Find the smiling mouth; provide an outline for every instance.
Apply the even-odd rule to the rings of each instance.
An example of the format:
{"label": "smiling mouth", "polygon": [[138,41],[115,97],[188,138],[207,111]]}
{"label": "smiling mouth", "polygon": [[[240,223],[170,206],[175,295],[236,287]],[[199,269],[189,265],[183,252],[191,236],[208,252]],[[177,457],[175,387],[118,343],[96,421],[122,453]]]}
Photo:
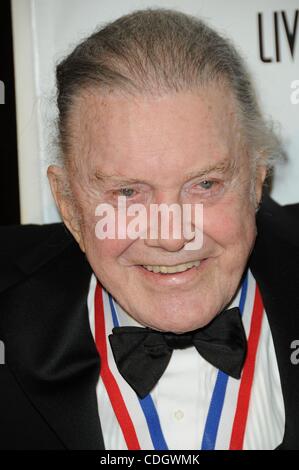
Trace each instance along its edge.
{"label": "smiling mouth", "polygon": [[165,274],[172,274],[181,273],[190,269],[194,267],[199,267],[200,265],[200,260],[190,262],[171,266],[159,265],[142,265],[142,267],[146,269],[146,270],[154,273]]}

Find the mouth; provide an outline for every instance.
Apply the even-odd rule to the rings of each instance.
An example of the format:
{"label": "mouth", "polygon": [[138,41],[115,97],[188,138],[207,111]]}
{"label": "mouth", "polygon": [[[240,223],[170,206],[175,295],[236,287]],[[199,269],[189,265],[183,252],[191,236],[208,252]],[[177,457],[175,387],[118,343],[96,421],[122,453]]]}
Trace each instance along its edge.
{"label": "mouth", "polygon": [[197,267],[200,265],[200,261],[196,259],[196,261],[180,264],[171,266],[159,265],[143,265],[141,266],[151,272],[165,274],[172,274],[177,273],[184,272],[193,267]]}
{"label": "mouth", "polygon": [[166,286],[177,286],[189,282],[193,280],[204,270],[208,260],[208,258],[200,260],[196,260],[191,262],[169,266],[165,265],[140,265],[136,267],[146,280],[153,283],[160,284]]}

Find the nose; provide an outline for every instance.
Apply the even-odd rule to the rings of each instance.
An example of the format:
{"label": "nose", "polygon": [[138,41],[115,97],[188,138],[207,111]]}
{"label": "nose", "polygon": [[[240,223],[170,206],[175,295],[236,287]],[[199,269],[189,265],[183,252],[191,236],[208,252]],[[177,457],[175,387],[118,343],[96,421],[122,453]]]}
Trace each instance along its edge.
{"label": "nose", "polygon": [[151,205],[148,217],[148,221],[147,238],[145,238],[145,244],[149,247],[158,247],[171,252],[175,252],[180,250],[193,238],[187,238],[184,234],[183,225],[184,221],[183,214],[183,208],[178,198],[171,198],[163,195],[156,199],[154,204]]}
{"label": "nose", "polygon": [[168,238],[169,239],[164,239],[159,236],[155,239],[156,238],[146,238],[145,240],[145,244],[149,247],[154,247],[158,248],[158,247],[170,252],[176,252],[182,249],[187,242],[182,236],[178,239]]}

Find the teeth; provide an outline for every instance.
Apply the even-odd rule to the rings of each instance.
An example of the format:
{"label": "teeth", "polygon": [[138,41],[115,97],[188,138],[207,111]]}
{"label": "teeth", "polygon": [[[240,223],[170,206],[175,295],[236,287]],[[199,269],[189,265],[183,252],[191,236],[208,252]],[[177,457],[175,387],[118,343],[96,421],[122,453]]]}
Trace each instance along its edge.
{"label": "teeth", "polygon": [[200,261],[198,259],[197,261],[191,262],[186,263],[173,266],[152,265],[143,265],[143,267],[147,269],[149,271],[156,273],[165,273],[163,274],[182,272],[193,267],[194,266],[198,267],[200,265]]}

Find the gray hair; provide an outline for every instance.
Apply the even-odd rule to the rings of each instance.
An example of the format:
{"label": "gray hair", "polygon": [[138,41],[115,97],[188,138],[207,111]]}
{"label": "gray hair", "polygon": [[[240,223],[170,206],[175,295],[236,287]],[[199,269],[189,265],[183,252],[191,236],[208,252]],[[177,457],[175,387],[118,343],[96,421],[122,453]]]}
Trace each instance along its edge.
{"label": "gray hair", "polygon": [[281,144],[274,131],[272,124],[265,119],[260,109],[254,88],[248,71],[241,56],[229,39],[222,36],[198,18],[175,11],[161,8],[139,10],[121,17],[115,21],[107,24],[79,44],[57,67],[56,76],[57,80],[58,128],[58,138],[62,156],[62,162],[66,162],[70,146],[70,135],[68,131],[68,123],[76,97],[85,89],[97,88],[103,92],[119,91],[128,94],[136,94],[157,96],[173,92],[192,91],[211,83],[227,85],[233,93],[247,149],[253,158],[254,166],[265,165],[270,171],[275,161],[282,155]]}

